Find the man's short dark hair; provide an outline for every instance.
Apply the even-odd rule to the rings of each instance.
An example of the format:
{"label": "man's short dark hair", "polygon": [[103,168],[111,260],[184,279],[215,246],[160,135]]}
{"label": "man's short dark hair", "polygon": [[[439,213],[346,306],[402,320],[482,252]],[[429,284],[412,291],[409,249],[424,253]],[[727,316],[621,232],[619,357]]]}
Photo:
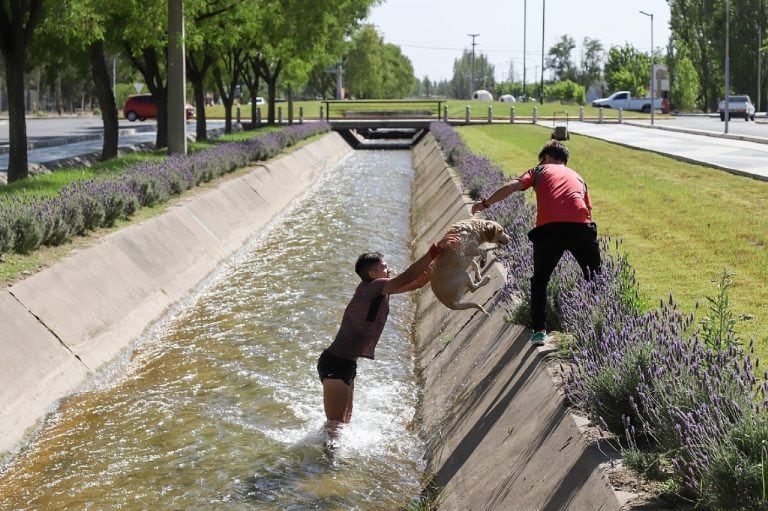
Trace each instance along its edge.
{"label": "man's short dark hair", "polygon": [[567,147],[559,141],[555,140],[551,140],[545,144],[538,155],[539,161],[541,161],[545,156],[549,156],[553,159],[561,162],[567,164],[569,157],[569,151]]}
{"label": "man's short dark hair", "polygon": [[379,252],[370,252],[368,253],[364,253],[359,256],[355,265],[355,271],[363,281],[368,281],[372,280],[368,275],[368,271],[381,262],[384,256]]}

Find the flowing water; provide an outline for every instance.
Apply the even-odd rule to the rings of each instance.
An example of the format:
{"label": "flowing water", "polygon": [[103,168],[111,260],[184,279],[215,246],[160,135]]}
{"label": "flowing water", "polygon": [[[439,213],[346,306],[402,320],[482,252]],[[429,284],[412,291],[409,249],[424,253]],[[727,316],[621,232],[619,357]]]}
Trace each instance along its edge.
{"label": "flowing water", "polygon": [[5,467],[0,478],[0,510],[154,510],[393,510],[407,503],[420,489],[423,447],[412,426],[418,391],[412,372],[411,328],[415,306],[407,295],[392,296],[390,318],[376,352],[377,360],[360,359],[352,423],[342,430],[339,447],[330,455],[324,451],[322,393],[315,366],[320,351],[332,341],[345,306],[359,280],[352,270],[358,253],[374,250],[384,252],[390,265],[401,270],[409,263],[411,185],[413,174],[410,153],[401,151],[360,151],[345,159],[294,207],[220,269],[185,303],[180,305],[118,364],[119,377],[108,371],[86,391],[63,401],[28,447]]}

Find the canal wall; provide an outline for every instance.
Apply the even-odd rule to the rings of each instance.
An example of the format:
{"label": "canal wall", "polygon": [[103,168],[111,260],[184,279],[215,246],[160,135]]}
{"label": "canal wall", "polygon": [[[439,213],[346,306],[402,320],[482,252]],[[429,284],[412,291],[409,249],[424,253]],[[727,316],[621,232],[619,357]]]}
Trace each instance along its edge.
{"label": "canal wall", "polygon": [[[350,152],[349,146],[334,133],[295,152],[256,166],[248,174],[227,180],[209,190],[194,192],[156,217],[114,232],[52,266],[0,291],[0,381],[0,456],[11,451],[58,400],[82,387],[97,371],[119,356],[173,305],[187,297],[202,280],[314,183],[320,175]],[[505,321],[505,310],[494,302],[504,280],[503,268],[491,258],[483,270],[492,280],[475,295],[491,313],[489,317],[473,311],[448,311],[427,288],[417,293],[418,320],[414,328],[417,346],[417,372],[423,391],[419,418],[428,446],[428,477],[441,490],[438,502],[441,510],[618,510],[632,495],[614,492],[602,468],[611,461],[610,451],[588,441],[566,406],[546,367],[550,349],[529,346],[527,329]],[[414,253],[419,256],[456,221],[470,216],[468,200],[431,134],[414,147],[415,176],[413,211]]]}
{"label": "canal wall", "polygon": [[[417,372],[423,391],[419,417],[428,448],[427,476],[440,491],[438,502],[440,511],[493,510],[618,510],[634,496],[614,491],[603,469],[611,460],[610,447],[587,441],[575,418],[569,411],[547,368],[548,347],[536,348],[527,341],[531,331],[505,320],[505,309],[495,301],[505,279],[502,266],[490,256],[483,273],[491,277],[491,283],[477,291],[474,296],[489,310],[489,317],[476,311],[449,311],[426,287],[417,294],[418,318],[415,330],[417,350]],[[427,252],[430,243],[441,238],[453,222],[470,217],[471,199],[462,193],[459,179],[445,161],[438,144],[430,133],[414,149],[415,180],[413,212],[414,256]]]}
{"label": "canal wall", "polygon": [[271,221],[315,183],[325,170],[336,164],[352,150],[337,133],[332,133],[291,153],[257,165],[247,174],[226,180],[210,190],[198,189],[156,217],[114,232],[45,269],[0,291],[0,437],[0,457],[13,451],[26,434],[61,398],[74,392],[88,382],[89,378],[122,353],[176,303],[185,298],[224,260],[241,248],[252,235]]}

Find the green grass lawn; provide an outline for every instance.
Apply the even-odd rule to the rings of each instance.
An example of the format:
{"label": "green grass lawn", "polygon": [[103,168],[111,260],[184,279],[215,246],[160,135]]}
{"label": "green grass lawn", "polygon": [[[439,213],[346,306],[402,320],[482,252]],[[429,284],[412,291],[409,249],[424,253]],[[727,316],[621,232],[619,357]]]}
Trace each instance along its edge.
{"label": "green grass lawn", "polygon": [[[768,218],[768,183],[734,175],[707,167],[682,162],[649,152],[636,150],[573,134],[567,144],[572,153],[569,164],[583,176],[588,183],[600,234],[622,241],[621,248],[636,271],[642,295],[651,305],[671,295],[684,311],[693,312],[698,302],[697,318],[708,311],[706,297],[717,295],[716,283],[725,268],[735,273],[731,299],[736,314],[754,316],[752,320],[740,322],[738,329],[744,340],[755,337],[761,358],[768,356]],[[496,125],[458,128],[459,133],[472,151],[483,154],[500,165],[508,175],[516,176],[535,164],[538,151],[549,138],[552,130],[524,125]]]}

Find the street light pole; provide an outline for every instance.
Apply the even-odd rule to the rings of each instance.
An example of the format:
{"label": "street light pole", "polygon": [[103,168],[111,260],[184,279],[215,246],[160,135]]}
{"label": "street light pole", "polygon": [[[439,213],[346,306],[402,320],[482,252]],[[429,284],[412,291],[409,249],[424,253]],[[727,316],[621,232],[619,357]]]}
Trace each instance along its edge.
{"label": "street light pole", "polygon": [[524,0],[524,30],[523,53],[523,96],[527,102],[526,74],[526,52],[527,30],[527,0]]}
{"label": "street light pole", "polygon": [[651,101],[650,105],[651,105],[650,111],[651,115],[651,125],[654,125],[654,116],[655,84],[656,80],[654,67],[655,61],[654,55],[653,36],[653,13],[647,13],[643,11],[638,11],[642,14],[650,17],[651,25],[651,78],[650,87]]}
{"label": "street light pole", "polygon": [[481,34],[468,34],[468,36],[472,37],[472,59],[471,68],[470,85],[469,98],[472,99],[474,90],[475,65],[475,38]]}
{"label": "street light pole", "polygon": [[724,127],[724,132],[726,135],[729,131],[729,122],[730,114],[729,103],[730,75],[729,41],[729,1],[726,0],[725,5],[726,13],[725,11],[726,23],[725,58],[724,71],[725,69],[725,94]]}
{"label": "street light pole", "polygon": [[543,86],[544,88],[544,52],[545,30],[545,10],[546,0],[542,0],[542,33],[541,56],[541,70],[540,93],[540,104],[544,105],[543,104],[544,96]]}

